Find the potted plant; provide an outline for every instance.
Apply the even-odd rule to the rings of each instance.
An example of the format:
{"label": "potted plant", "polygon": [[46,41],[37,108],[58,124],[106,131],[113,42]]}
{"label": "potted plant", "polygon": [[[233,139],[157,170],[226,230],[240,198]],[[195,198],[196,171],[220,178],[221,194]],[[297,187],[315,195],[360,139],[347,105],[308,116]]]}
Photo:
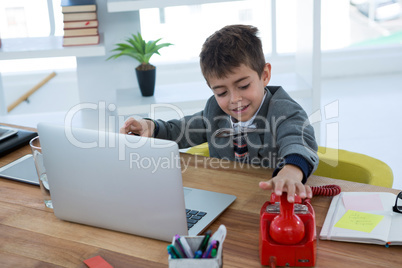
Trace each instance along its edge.
{"label": "potted plant", "polygon": [[156,44],[162,39],[160,38],[155,41],[144,41],[140,33],[137,33],[137,35],[132,34],[132,37],[126,39],[126,43],[119,43],[115,45],[118,47],[112,50],[118,52],[107,59],[115,59],[121,56],[128,56],[134,58],[141,64],[135,68],[138,82],[141,92],[143,96],[153,96],[154,92],[155,85],[156,71],[156,67],[149,63],[150,58],[155,54],[159,55],[159,49],[172,45],[171,43]]}

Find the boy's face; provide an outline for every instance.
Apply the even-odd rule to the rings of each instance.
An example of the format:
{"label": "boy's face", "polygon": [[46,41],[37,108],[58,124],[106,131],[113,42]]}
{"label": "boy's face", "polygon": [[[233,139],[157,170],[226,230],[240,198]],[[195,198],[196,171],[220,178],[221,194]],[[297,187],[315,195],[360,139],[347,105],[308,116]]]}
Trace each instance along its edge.
{"label": "boy's face", "polygon": [[264,89],[267,85],[271,76],[271,66],[268,62],[264,68],[261,78],[258,76],[257,72],[243,64],[239,67],[233,69],[231,73],[227,77],[221,78],[212,77],[208,79],[208,83],[213,92],[219,106],[225,113],[243,122],[250,120],[257,111],[260,106],[264,95]]}

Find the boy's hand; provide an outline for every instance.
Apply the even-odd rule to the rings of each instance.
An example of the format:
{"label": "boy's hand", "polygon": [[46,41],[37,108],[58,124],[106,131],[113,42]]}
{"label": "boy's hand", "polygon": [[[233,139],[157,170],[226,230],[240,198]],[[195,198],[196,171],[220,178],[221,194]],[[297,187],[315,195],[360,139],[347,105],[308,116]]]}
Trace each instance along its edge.
{"label": "boy's hand", "polygon": [[123,126],[121,127],[119,132],[123,134],[133,135],[137,135],[145,137],[152,137],[154,132],[155,127],[154,123],[150,120],[142,119],[137,120],[131,117],[130,118],[126,120]]}
{"label": "boy's hand", "polygon": [[283,167],[275,177],[265,182],[260,182],[259,185],[261,189],[268,190],[273,190],[276,195],[280,196],[284,192],[288,192],[288,202],[293,203],[294,201],[294,194],[299,195],[302,199],[306,198],[312,198],[312,192],[311,188],[307,185],[303,185],[301,182],[303,177],[302,171],[296,166],[288,164]]}

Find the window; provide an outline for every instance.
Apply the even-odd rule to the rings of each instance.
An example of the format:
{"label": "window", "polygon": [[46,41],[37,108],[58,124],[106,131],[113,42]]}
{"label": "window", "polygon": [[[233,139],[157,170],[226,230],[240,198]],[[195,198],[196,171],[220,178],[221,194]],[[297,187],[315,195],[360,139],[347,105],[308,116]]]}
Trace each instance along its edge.
{"label": "window", "polygon": [[[322,40],[321,42],[323,51],[352,47],[356,48],[361,47],[366,47],[375,45],[394,44],[402,44],[402,24],[401,9],[402,5],[400,1],[356,0],[349,1],[322,1],[321,26],[322,24]],[[373,5],[373,10],[374,14],[380,14],[371,19],[367,11],[371,2]],[[379,5],[380,1],[383,4]]]}
{"label": "window", "polygon": [[[300,1],[294,0],[275,0],[276,12],[276,36],[272,36],[271,25],[271,1],[257,0],[238,1],[160,8],[144,9],[140,11],[141,31],[145,39],[154,39],[162,37],[164,42],[170,42],[176,45],[161,51],[162,57],[156,57],[151,60],[159,62],[185,61],[197,59],[205,38],[225,25],[238,23],[255,25],[259,28],[264,47],[264,52],[269,55],[272,51],[272,42],[275,42],[277,53],[282,55],[296,52],[297,41],[297,6]],[[351,47],[364,47],[380,44],[402,44],[402,30],[401,1],[397,0],[345,0],[341,1],[321,1],[321,45],[322,51],[338,50]],[[374,20],[367,12],[370,1],[374,3]]]}
{"label": "window", "polygon": [[163,38],[160,42],[169,42],[175,45],[160,51],[163,57],[154,56],[151,61],[158,62],[171,62],[197,60],[205,39],[215,31],[229,24],[248,24],[253,25],[259,28],[261,38],[264,46],[264,52],[267,54],[272,52],[271,41],[270,1],[262,0],[252,0],[248,1],[238,1],[206,4],[146,9],[140,10],[141,29],[144,39],[154,40],[161,37]]}
{"label": "window", "polygon": [[[52,5],[55,25],[54,26],[55,30],[54,35],[59,36],[63,36],[63,23],[60,0],[9,0],[0,0],[0,36],[2,39],[13,38],[38,37],[45,37],[51,35],[51,21],[48,6],[48,1]],[[11,72],[27,72],[37,70],[76,68],[76,61],[75,57],[60,57],[58,58],[49,58],[23,59],[2,61],[0,65],[0,72],[4,73]]]}
{"label": "window", "polygon": [[[49,36],[51,27],[49,18],[48,5],[47,1],[42,1],[20,0],[16,1],[12,0],[2,0],[0,3],[0,31],[2,39],[3,38],[38,37]],[[57,10],[53,13],[59,17],[54,21],[58,22],[59,35],[62,35],[62,25],[61,14],[60,1],[53,0],[54,2],[53,7]]]}

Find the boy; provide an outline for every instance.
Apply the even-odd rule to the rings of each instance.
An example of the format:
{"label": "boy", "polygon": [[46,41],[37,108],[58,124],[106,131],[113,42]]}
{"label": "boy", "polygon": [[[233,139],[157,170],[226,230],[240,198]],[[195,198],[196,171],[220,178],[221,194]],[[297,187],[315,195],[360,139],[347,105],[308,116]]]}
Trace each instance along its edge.
{"label": "boy", "polygon": [[310,187],[304,184],[309,176],[316,168],[318,164],[317,147],[313,130],[303,109],[280,87],[267,86],[271,76],[271,65],[265,62],[261,41],[257,36],[257,28],[244,25],[229,25],[211,35],[205,42],[200,55],[200,63],[202,72],[207,83],[214,95],[208,101],[203,111],[181,119],[168,121],[143,119],[137,120],[130,117],[119,131],[122,133],[173,140],[177,142],[180,148],[187,148],[201,143],[208,142],[211,157],[222,158],[275,168],[272,179],[258,184],[262,189],[273,190],[277,195],[281,195],[284,191],[288,192],[288,202],[294,202],[294,193],[298,194],[302,198],[312,198],[312,193]]}

